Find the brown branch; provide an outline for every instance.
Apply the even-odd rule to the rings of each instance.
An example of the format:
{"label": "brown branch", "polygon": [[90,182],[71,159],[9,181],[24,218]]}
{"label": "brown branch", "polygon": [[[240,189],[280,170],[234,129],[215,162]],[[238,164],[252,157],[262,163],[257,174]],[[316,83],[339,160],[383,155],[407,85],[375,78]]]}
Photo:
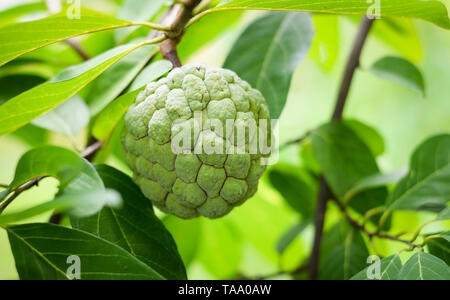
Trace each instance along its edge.
{"label": "brown branch", "polygon": [[312,280],[317,280],[319,272],[320,252],[321,243],[323,235],[324,222],[325,218],[327,203],[329,199],[333,197],[333,195],[323,176],[320,176],[319,187],[319,191],[317,200],[316,209],[314,220],[315,229],[313,246],[310,259],[309,268],[309,278]]}
{"label": "brown branch", "polygon": [[83,61],[86,61],[90,59],[91,57],[82,47],[77,40],[73,39],[69,39],[64,41],[80,56]]}
{"label": "brown branch", "polygon": [[[334,111],[332,117],[332,121],[340,121],[342,118],[344,109],[356,69],[360,64],[360,57],[369,32],[372,26],[374,19],[369,19],[366,15],[362,19],[357,36],[353,45],[351,53],[348,60],[340,88]],[[314,241],[311,256],[309,275],[311,280],[318,279],[320,251],[324,224],[324,217],[326,213],[326,203],[330,196],[329,192],[331,192],[330,188],[324,178],[322,176],[319,185],[319,192],[315,217],[315,230]]]}
{"label": "brown branch", "polygon": [[357,229],[365,233],[371,240],[373,237],[377,237],[382,239],[386,239],[407,244],[410,248],[411,250],[421,246],[416,244],[408,240],[402,239],[396,236],[381,233],[377,231],[378,232],[373,232],[366,229],[365,226],[352,217],[350,215],[345,206],[338,200],[334,198],[333,199],[333,200],[337,205],[350,224]]}
{"label": "brown branch", "polygon": [[[174,67],[179,67],[182,65],[177,52],[176,47],[180,41],[182,37],[184,30],[185,26],[193,16],[193,10],[200,4],[201,0],[186,0],[182,3],[178,3],[174,5],[164,15],[159,23],[164,26],[172,28],[170,32],[166,32],[169,38],[165,41],[160,44],[160,48],[162,56],[173,64]],[[149,36],[151,38],[157,36],[161,33],[157,31],[152,31]]]}
{"label": "brown branch", "polygon": [[367,39],[368,34],[373,24],[374,20],[364,16],[361,22],[357,36],[355,41],[349,58],[347,63],[345,72],[343,78],[332,118],[332,120],[337,121],[341,120],[350,89],[351,84],[353,80],[354,74],[356,70],[360,64],[360,58],[362,51],[364,45]]}

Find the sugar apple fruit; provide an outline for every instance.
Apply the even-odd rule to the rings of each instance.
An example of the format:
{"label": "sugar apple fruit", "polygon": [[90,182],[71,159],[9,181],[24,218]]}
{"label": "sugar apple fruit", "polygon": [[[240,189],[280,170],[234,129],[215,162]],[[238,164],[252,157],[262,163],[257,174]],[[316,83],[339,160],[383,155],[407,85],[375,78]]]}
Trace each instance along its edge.
{"label": "sugar apple fruit", "polygon": [[[167,77],[151,83],[140,93],[125,115],[125,124],[121,137],[125,161],[134,173],[133,179],[147,198],[162,211],[187,219],[201,215],[208,218],[216,218],[226,215],[235,207],[242,204],[256,192],[259,180],[266,167],[261,161],[268,157],[271,151],[261,151],[259,141],[265,139],[266,145],[270,145],[270,118],[267,104],[261,93],[242,80],[233,71],[217,68],[210,68],[201,64],[190,64],[172,70]],[[187,128],[188,140],[179,143],[181,150],[174,151],[174,141],[176,134]],[[213,147],[216,151],[206,151],[206,145]],[[253,124],[259,130],[250,130],[249,124]],[[263,122],[267,131],[261,131]]]}

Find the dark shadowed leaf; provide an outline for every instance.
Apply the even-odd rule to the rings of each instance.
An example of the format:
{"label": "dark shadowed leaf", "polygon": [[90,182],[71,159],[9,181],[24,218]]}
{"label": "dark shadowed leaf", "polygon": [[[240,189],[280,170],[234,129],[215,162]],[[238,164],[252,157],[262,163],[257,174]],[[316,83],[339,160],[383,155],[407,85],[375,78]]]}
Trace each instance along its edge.
{"label": "dark shadowed leaf", "polygon": [[137,186],[132,181],[130,177],[112,168],[105,165],[99,165],[96,167],[106,187],[117,190],[121,195],[123,199],[123,207],[119,209],[105,208],[99,213],[94,216],[86,218],[72,218],[72,227],[91,233],[111,242],[122,248],[155,270],[166,278],[171,279],[186,279],[186,275],[184,267],[172,237],[158,218],[154,215],[150,201],[142,194]]}
{"label": "dark shadowed leaf", "polygon": [[310,218],[314,212],[314,204],[316,199],[317,187],[313,180],[306,180],[307,174],[302,174],[302,170],[279,167],[271,170],[269,174],[269,179],[274,188],[278,191],[292,208],[303,216],[303,218]]}
{"label": "dark shadowed leaf", "polygon": [[385,144],[383,138],[378,131],[374,128],[366,124],[354,119],[347,119],[343,121],[345,125],[355,132],[358,137],[369,147],[375,157],[377,157],[384,153],[385,149]]}
{"label": "dark shadowed leaf", "polygon": [[241,35],[233,47],[224,64],[224,68],[233,70],[253,87],[262,92],[269,106],[270,114],[273,119],[279,118],[286,102],[293,73],[307,53],[310,48],[313,35],[312,23],[309,14],[301,13],[272,12],[254,21]]}
{"label": "dark shadowed leaf", "polygon": [[450,267],[450,247],[449,232],[446,233],[447,237],[446,239],[445,237],[439,238],[434,238],[429,240],[426,244],[430,253],[431,254],[441,259],[447,263]]}
{"label": "dark shadowed leaf", "polygon": [[[341,200],[343,200],[347,192],[351,190],[356,183],[364,178],[379,173],[379,169],[373,155],[367,145],[350,129],[342,123],[333,122],[323,125],[312,133],[312,143],[315,156],[321,167],[328,183],[337,197]],[[349,205],[360,213],[364,213],[373,208],[384,205],[387,197],[387,189],[384,187],[377,187],[377,188],[366,190],[359,193],[349,202]]]}
{"label": "dark shadowed leaf", "polygon": [[446,206],[446,208],[441,211],[438,216],[437,220],[449,220],[450,218],[450,206]]}
{"label": "dark shadowed leaf", "polygon": [[20,278],[24,280],[35,280],[68,279],[67,273],[69,268],[73,263],[68,259],[75,254],[80,260],[80,279],[89,280],[124,279],[128,280],[135,279],[165,279],[162,275],[115,244],[103,239],[82,231],[50,224],[28,224],[6,228],[17,268]]}

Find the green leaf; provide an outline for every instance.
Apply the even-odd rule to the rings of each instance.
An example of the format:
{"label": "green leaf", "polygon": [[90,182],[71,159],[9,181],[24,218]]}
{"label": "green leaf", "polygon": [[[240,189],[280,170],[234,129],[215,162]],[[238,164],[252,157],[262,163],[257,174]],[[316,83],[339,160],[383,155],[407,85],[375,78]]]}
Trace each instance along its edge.
{"label": "green leaf", "polygon": [[369,255],[369,253],[360,234],[352,230],[347,236],[343,245],[339,246],[332,251],[326,260],[321,270],[319,279],[324,280],[348,280],[366,266],[366,261]]}
{"label": "green leaf", "polygon": [[450,266],[450,241],[448,237],[449,232],[447,232],[447,238],[434,238],[429,240],[426,244],[430,253],[431,254],[441,259],[446,262],[446,264]]}
{"label": "green leaf", "polygon": [[315,35],[313,42],[311,53],[316,61],[327,70],[331,70],[336,63],[339,57],[339,20],[338,16],[321,14],[313,14],[313,19]]}
{"label": "green leaf", "polygon": [[149,266],[168,279],[186,279],[186,275],[184,267],[172,237],[152,211],[152,207],[150,202],[128,176],[110,167],[103,165],[98,165],[96,168],[107,188],[111,188],[117,190],[121,195],[124,201],[123,208],[119,209],[105,208],[97,215],[87,218],[72,218],[72,227],[91,233],[111,242],[122,248]]}
{"label": "green leaf", "polygon": [[153,62],[143,69],[136,77],[132,83],[129,91],[134,91],[146,85],[162,76],[172,70],[173,66],[171,62],[163,59]]}
{"label": "green leaf", "polygon": [[[321,167],[328,183],[336,196],[342,201],[347,193],[351,190],[355,184],[364,178],[379,173],[379,169],[373,155],[370,150],[356,134],[344,124],[335,122],[331,122],[322,126],[316,130],[312,132],[312,143],[315,156]],[[387,189],[384,187],[361,191],[349,202],[350,206],[360,213],[364,213],[373,208],[384,205],[387,197]]]}
{"label": "green leaf", "polygon": [[39,0],[34,2],[26,3],[16,3],[19,4],[0,11],[0,27],[16,22],[19,19],[29,14],[32,14],[38,12],[46,12],[47,8],[44,1]]}
{"label": "green leaf", "polygon": [[372,175],[364,178],[355,183],[353,187],[345,193],[343,200],[344,203],[346,203],[352,199],[355,195],[363,191],[377,187],[381,187],[396,182],[402,178],[407,174],[407,170],[399,170],[391,173],[385,174],[380,174],[382,173]]}
{"label": "green leaf", "polygon": [[161,60],[151,64],[143,70],[135,79],[130,88],[131,92],[126,93],[110,103],[98,116],[94,124],[92,131],[93,134],[97,139],[105,141],[109,139],[114,129],[125,113],[130,105],[134,102],[139,92],[143,90],[145,85],[157,79],[172,69],[172,65],[169,61]]}
{"label": "green leaf", "polygon": [[0,193],[0,201],[6,197],[9,193],[28,181],[39,176],[51,176],[59,179],[61,188],[65,187],[82,172],[88,163],[77,154],[76,153],[66,149],[54,146],[43,146],[26,152],[20,159],[17,165],[14,178],[8,188]]}
{"label": "green leaf", "polygon": [[407,60],[399,57],[394,57],[388,56],[382,58],[376,62],[374,64],[371,68],[371,72],[379,76],[384,79],[391,80],[404,85],[425,94],[425,86],[423,77],[420,70],[413,64]]}
{"label": "green leaf", "polygon": [[125,94],[121,96],[109,104],[96,119],[92,131],[93,136],[100,140],[104,141],[108,140],[112,133],[114,129],[122,117],[126,112],[128,108],[135,100],[137,96],[143,89],[142,87],[141,89],[131,92]]}
{"label": "green leaf", "polygon": [[75,255],[80,258],[80,276],[82,280],[141,279],[164,279],[164,277],[155,270],[145,264],[117,245],[88,233],[78,230],[50,224],[28,224],[6,228],[17,268],[20,278],[24,280],[37,280],[68,279],[68,270],[71,264],[67,262],[70,256]]}
{"label": "green leaf", "polygon": [[[380,265],[380,278],[377,280],[396,280],[401,268],[402,268],[402,263],[398,255],[394,255],[382,259],[379,261]],[[368,271],[371,267],[369,266],[351,278],[351,280],[372,280],[368,276]],[[373,278],[376,279],[378,278]]]}
{"label": "green leaf", "polygon": [[450,218],[450,206],[446,206],[446,208],[442,210],[439,214],[437,218],[437,220],[449,220]]}
{"label": "green leaf", "polygon": [[1,68],[0,69],[0,77],[4,77],[14,75],[23,75],[38,76],[46,79],[50,79],[51,77],[55,76],[57,68],[49,64],[37,61],[29,60],[17,60],[12,62],[11,62]]}
{"label": "green leaf", "polygon": [[239,25],[243,12],[241,11],[227,11],[220,14],[211,15],[207,15],[203,17],[196,23],[187,30],[180,43],[178,49],[178,53],[182,61],[184,61],[190,56],[200,50],[210,42],[219,37],[228,30],[236,27]]}
{"label": "green leaf", "polygon": [[310,16],[304,13],[295,13],[273,12],[254,21],[241,35],[233,47],[224,64],[224,68],[233,70],[253,87],[261,91],[267,101],[272,119],[279,118],[286,102],[292,77],[294,72],[308,51],[312,42],[313,32]]}
{"label": "green leaf", "polygon": [[444,28],[450,29],[450,22],[446,8],[444,4],[437,1],[405,0],[384,0],[380,1],[381,9],[379,13],[372,9],[374,4],[365,0],[344,1],[336,0],[330,1],[312,0],[279,0],[275,1],[271,0],[230,0],[212,10],[213,11],[219,11],[233,9],[283,10],[298,11],[306,11],[323,13],[342,14],[355,14],[366,15],[369,11],[371,15],[385,17],[406,17],[426,20]]}
{"label": "green leaf", "polygon": [[78,217],[85,217],[93,215],[99,212],[104,206],[118,207],[122,204],[121,197],[115,190],[107,189],[109,190],[98,190],[82,191],[75,193],[65,193],[60,196],[55,197],[53,200],[17,213],[5,214],[0,215],[0,226],[4,226],[8,224],[14,223],[39,215],[48,211],[53,211],[62,212],[69,216]]}
{"label": "green leaf", "polygon": [[122,92],[132,81],[149,60],[157,53],[158,47],[154,45],[148,45],[134,51],[120,60],[91,83],[89,93],[86,97],[86,102],[87,102],[92,115],[96,115],[98,113]]}
{"label": "green leaf", "polygon": [[398,275],[398,280],[450,280],[450,269],[445,262],[435,256],[427,253],[421,252],[417,252],[404,264]]}
{"label": "green leaf", "polygon": [[162,219],[164,225],[173,237],[177,245],[178,250],[186,267],[190,265],[190,263],[194,261],[194,259],[197,254],[202,235],[201,234],[201,219],[197,218],[189,220],[182,220],[172,215],[167,215]]}
{"label": "green leaf", "polygon": [[282,236],[279,240],[276,246],[276,249],[279,254],[282,254],[297,237],[311,224],[312,220],[313,219],[307,219],[307,220],[299,222],[287,230]]}
{"label": "green leaf", "polygon": [[344,124],[356,133],[356,134],[370,149],[375,157],[377,157],[384,153],[385,149],[385,144],[383,138],[377,130],[370,126],[355,119],[347,119],[343,121]]}
{"label": "green leaf", "polygon": [[[149,1],[135,0],[125,0],[119,11],[118,16],[119,19],[133,21],[149,21],[162,7],[165,4],[166,0],[153,0]],[[117,43],[121,42],[131,33],[136,29],[132,28],[121,28],[114,31],[114,36]]]}
{"label": "green leaf", "polygon": [[303,216],[303,218],[309,218],[313,216],[314,212],[314,205],[317,193],[317,186],[305,178],[308,175],[300,174],[301,170],[289,170],[286,168],[278,167],[271,170],[268,176],[270,181],[273,186],[283,197],[292,208]]}
{"label": "green leaf", "polygon": [[448,133],[430,138],[418,147],[412,156],[408,175],[400,181],[389,197],[387,203],[389,210],[442,210],[450,200],[450,136]]}
{"label": "green leaf", "polygon": [[73,37],[89,33],[122,27],[133,26],[132,22],[120,20],[90,10],[82,9],[79,18],[69,19],[66,11],[39,20],[14,24],[0,28],[0,40],[3,41],[0,45],[0,66],[22,55],[45,46]]}
{"label": "green leaf", "polygon": [[74,138],[80,131],[86,127],[90,119],[89,109],[85,103],[80,97],[75,95],[71,98],[60,105],[31,122],[32,124],[52,131],[60,133],[69,137]]}
{"label": "green leaf", "polygon": [[51,82],[47,82],[25,92],[11,99],[4,104],[0,106],[0,122],[2,125],[0,129],[0,136],[13,131],[26,124],[35,118],[56,107],[61,103],[74,95],[102,73],[127,54],[143,45],[144,44],[138,44],[118,55],[111,58],[77,77],[65,81]]}
{"label": "green leaf", "polygon": [[[393,49],[403,57],[413,62],[419,62],[423,56],[423,47],[414,24],[414,20],[402,18],[383,18],[374,23],[373,27],[371,30],[371,35],[382,41],[387,46]],[[354,21],[358,23],[360,22],[360,16],[355,16]]]}

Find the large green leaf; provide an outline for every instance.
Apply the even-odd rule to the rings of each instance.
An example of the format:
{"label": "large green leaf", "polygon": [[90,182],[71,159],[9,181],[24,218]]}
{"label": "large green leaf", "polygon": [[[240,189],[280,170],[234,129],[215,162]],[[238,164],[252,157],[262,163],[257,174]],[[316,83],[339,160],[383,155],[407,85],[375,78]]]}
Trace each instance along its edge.
{"label": "large green leaf", "polygon": [[450,135],[446,134],[433,137],[426,141],[417,148],[412,156],[410,164],[410,170],[406,177],[401,180],[389,197],[387,202],[389,210],[439,210],[443,209],[450,200]]}
{"label": "large green leaf", "polygon": [[0,215],[0,226],[18,222],[41,214],[50,211],[62,212],[68,216],[79,217],[87,217],[96,214],[105,206],[115,207],[119,207],[121,203],[121,196],[116,191],[112,190],[99,189],[99,190],[80,191],[76,193],[65,193],[56,197],[53,200],[20,212]]}
{"label": "large green leaf", "polygon": [[225,62],[223,67],[233,70],[253,87],[262,92],[269,106],[270,114],[272,119],[279,118],[286,102],[293,73],[307,53],[310,47],[313,35],[312,23],[309,14],[293,12],[289,13],[279,12],[272,12],[256,20],[243,32],[233,47]]}
{"label": "large green leaf", "polygon": [[312,223],[312,219],[307,219],[305,220],[297,223],[293,226],[288,229],[281,237],[278,242],[276,246],[276,249],[279,254],[282,254],[303,231]]}
{"label": "large green leaf", "polygon": [[[379,261],[380,265],[380,277],[372,279],[385,280],[396,280],[401,268],[402,268],[402,263],[398,255],[394,255],[382,259]],[[351,280],[372,280],[368,276],[368,271],[370,267],[369,266],[351,278]]]}
{"label": "large green leaf", "polygon": [[46,12],[47,8],[44,2],[39,0],[35,1],[29,1],[26,3],[18,3],[15,5],[6,9],[0,11],[0,27],[16,22],[19,19],[29,14],[32,14],[38,12]]}
{"label": "large green leaf", "polygon": [[450,218],[450,206],[446,206],[446,208],[442,210],[439,214],[437,218],[437,220],[441,221],[442,220],[449,220]]}
{"label": "large green leaf", "polygon": [[17,165],[14,178],[7,189],[0,193],[0,201],[12,191],[23,184],[32,179],[41,176],[51,176],[59,179],[61,188],[63,188],[67,186],[71,180],[75,179],[84,169],[87,162],[74,152],[55,146],[43,146],[26,152],[20,159]]}
{"label": "large green leaf", "polygon": [[314,205],[317,193],[317,186],[313,183],[313,180],[308,180],[305,174],[301,174],[301,170],[289,170],[288,168],[279,167],[271,169],[269,175],[269,179],[274,188],[278,191],[292,208],[303,216],[303,218],[309,218],[313,216],[314,212]]}
{"label": "large green leaf", "polygon": [[366,266],[366,261],[369,253],[360,234],[358,232],[350,231],[346,237],[344,243],[333,250],[331,252],[320,271],[320,279],[325,280],[348,280]]}
{"label": "large green leaf", "polygon": [[242,15],[242,11],[230,11],[228,12],[224,12],[220,14],[210,15],[205,16],[187,30],[180,43],[178,49],[179,56],[182,61],[186,60],[189,56],[202,49],[205,45],[221,35],[229,29],[233,28],[239,25],[239,21]]}
{"label": "large green leaf", "polygon": [[86,127],[90,119],[89,110],[83,99],[76,95],[71,98],[47,113],[32,121],[32,124],[56,132],[60,133],[69,137],[74,138],[80,131]]}
{"label": "large green leaf", "polygon": [[122,92],[132,81],[153,55],[157,54],[158,47],[154,45],[148,45],[134,51],[120,60],[91,83],[89,92],[85,99],[93,116],[98,113]]}
{"label": "large green leaf", "polygon": [[417,252],[404,264],[398,275],[398,280],[450,280],[450,267],[443,261],[435,256],[427,253],[421,252]]}
{"label": "large green leaf", "polygon": [[424,79],[420,71],[417,67],[407,60],[403,58],[397,57],[388,56],[382,58],[376,62],[374,64],[371,68],[371,72],[385,79],[394,81],[416,90],[425,95],[425,88]]}
{"label": "large green leaf", "polygon": [[110,16],[106,16],[90,10],[82,9],[79,18],[69,18],[66,11],[39,20],[14,24],[0,28],[0,62],[0,66],[24,54],[45,46],[76,36],[94,32],[128,26],[132,26],[134,22],[119,20]]}
{"label": "large green leaf", "polygon": [[279,0],[275,1],[271,0],[229,0],[215,8],[211,11],[217,11],[235,9],[281,10],[289,10],[339,14],[355,14],[364,15],[369,13],[376,16],[387,17],[404,17],[421,19],[432,22],[444,28],[450,29],[450,22],[445,5],[439,1],[403,0],[382,0],[375,2],[375,6],[378,2],[381,7],[378,14],[376,10],[372,9],[374,7],[374,3],[363,0],[344,1],[338,0]]}
{"label": "large green leaf", "polygon": [[[0,129],[0,136],[13,131],[28,123],[35,118],[54,108],[64,101],[73,96],[84,87],[123,57],[135,49],[138,48],[144,44],[139,44],[131,47],[126,47],[123,52],[105,61],[76,77],[70,78],[74,75],[67,74],[63,76],[58,76],[56,82],[47,82],[25,92],[11,99],[4,104],[0,106],[0,122],[2,125]],[[75,69],[71,68],[73,72],[77,72]],[[84,64],[79,67],[85,68]]]}
{"label": "large green leaf", "polygon": [[105,208],[95,216],[84,218],[72,218],[72,227],[91,233],[111,242],[124,249],[168,279],[186,279],[186,275],[184,267],[174,242],[170,234],[164,227],[160,220],[154,214],[149,200],[141,193],[139,189],[128,176],[110,167],[103,165],[98,165],[96,168],[102,179],[106,187],[117,190],[122,196],[124,203],[122,209]]}
{"label": "large green leaf", "polygon": [[374,128],[362,122],[355,119],[346,119],[342,122],[348,127],[367,145],[372,152],[375,157],[377,157],[384,153],[385,149],[385,144],[383,138],[379,132]]}
{"label": "large green leaf", "polygon": [[79,230],[48,224],[28,224],[6,228],[17,268],[20,278],[24,280],[35,280],[68,279],[68,268],[72,265],[68,262],[68,258],[74,255],[78,256],[80,260],[80,279],[89,280],[124,279],[165,279],[162,275],[130,254],[120,247],[108,241],[85,232]]}
{"label": "large green leaf", "polygon": [[[342,201],[345,197],[346,193],[350,191],[354,186],[358,182],[364,178],[379,173],[379,169],[373,155],[367,146],[355,133],[344,124],[335,122],[331,122],[322,126],[316,130],[312,132],[312,143],[315,156],[321,167],[328,183],[337,197]],[[387,191],[385,187],[381,187],[363,191],[351,199],[349,205],[359,212],[364,213],[370,209],[384,205],[387,197]]]}

